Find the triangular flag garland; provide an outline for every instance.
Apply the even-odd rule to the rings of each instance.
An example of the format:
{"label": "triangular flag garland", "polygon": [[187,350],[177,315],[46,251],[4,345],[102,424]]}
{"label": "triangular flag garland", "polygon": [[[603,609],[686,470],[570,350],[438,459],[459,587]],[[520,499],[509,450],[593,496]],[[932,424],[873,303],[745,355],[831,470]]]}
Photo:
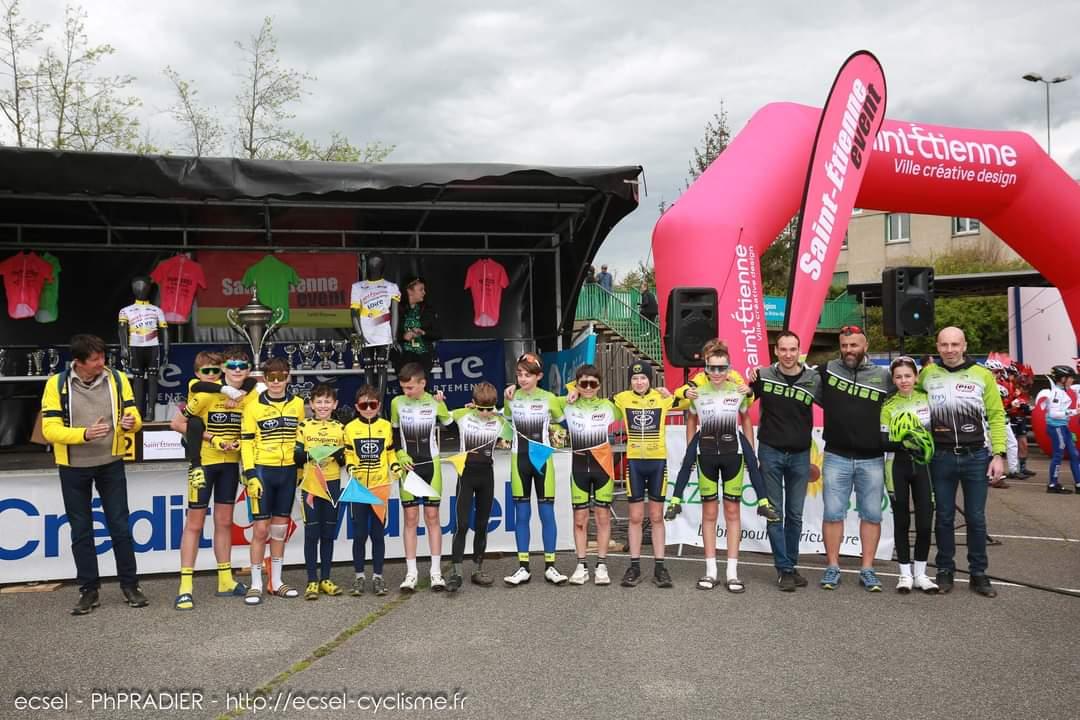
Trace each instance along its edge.
{"label": "triangular flag garland", "polygon": [[545,468],[545,464],[555,451],[553,447],[530,440],[528,440],[528,453],[530,461],[538,473],[543,473]]}
{"label": "triangular flag garland", "polygon": [[411,469],[407,474],[402,486],[404,490],[416,497],[436,497],[440,494]]}
{"label": "triangular flag garland", "polygon": [[605,444],[589,449],[596,461],[607,473],[610,478],[615,478],[614,467],[614,462],[611,444],[605,443]]}
{"label": "triangular flag garland", "polygon": [[[331,495],[326,484],[325,476],[323,476],[320,469],[316,466],[310,464],[305,466],[304,470],[303,479],[300,488],[304,491],[308,492],[310,496],[323,498],[330,502],[336,506],[336,501]],[[313,501],[309,496],[309,507],[314,507]]]}
{"label": "triangular flag garland", "polygon": [[444,459],[452,464],[456,471],[459,479],[463,473],[466,462],[467,454],[469,453],[461,452],[442,459]]}
{"label": "triangular flag garland", "polygon": [[375,505],[381,505],[385,502],[381,499],[371,490],[363,486],[360,482],[355,479],[351,479],[338,500],[339,503],[357,503]]}
{"label": "triangular flag garland", "polygon": [[308,454],[312,461],[318,464],[322,464],[326,460],[334,455],[342,447],[335,445],[319,445],[311,447],[308,451]]}

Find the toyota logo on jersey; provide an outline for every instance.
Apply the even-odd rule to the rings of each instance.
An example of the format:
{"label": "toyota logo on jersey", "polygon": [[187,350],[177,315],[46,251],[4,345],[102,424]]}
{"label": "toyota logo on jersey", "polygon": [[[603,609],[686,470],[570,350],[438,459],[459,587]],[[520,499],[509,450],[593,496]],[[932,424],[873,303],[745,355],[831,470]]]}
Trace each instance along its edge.
{"label": "toyota logo on jersey", "polygon": [[209,415],[210,422],[215,423],[226,423],[229,419],[229,414],[224,412],[216,412]]}
{"label": "toyota logo on jersey", "polygon": [[654,419],[652,414],[647,412],[639,412],[632,415],[632,422],[635,427],[640,428],[648,428],[654,426]]}
{"label": "toyota logo on jersey", "polygon": [[357,442],[358,453],[366,457],[376,456],[380,453],[382,446],[382,442],[379,440],[366,440]]}
{"label": "toyota logo on jersey", "polygon": [[261,423],[262,428],[266,430],[272,430],[278,427],[280,423],[278,419],[268,419]]}

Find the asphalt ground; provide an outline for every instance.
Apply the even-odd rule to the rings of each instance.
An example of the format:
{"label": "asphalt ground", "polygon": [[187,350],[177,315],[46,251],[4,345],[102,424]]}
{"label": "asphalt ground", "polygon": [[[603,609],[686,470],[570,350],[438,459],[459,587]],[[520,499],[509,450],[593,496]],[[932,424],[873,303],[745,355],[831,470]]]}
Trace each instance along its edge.
{"label": "asphalt ground", "polygon": [[[1080,598],[999,582],[997,599],[979,598],[961,581],[950,595],[895,594],[895,563],[877,563],[887,591],[870,595],[857,586],[857,560],[846,558],[842,586],[831,592],[819,589],[821,557],[803,557],[801,566],[811,585],[792,594],[776,591],[770,556],[744,552],[739,571],[748,588],[743,595],[693,589],[704,567],[697,550],[668,561],[676,587],[663,591],[646,582],[632,589],[617,586],[629,559],[618,553],[610,558],[613,586],[557,587],[544,584],[538,571],[524,588],[465,586],[463,593],[400,595],[395,588],[405,573],[402,562],[387,563],[387,578],[394,590],[384,598],[323,597],[316,602],[270,598],[254,609],[237,600],[215,598],[212,573],[195,577],[196,610],[175,612],[176,576],[147,577],[142,584],[152,604],[144,609],[127,608],[114,582],[103,586],[101,607],[87,617],[69,616],[77,592],[70,583],[56,592],[0,594],[0,717],[141,718],[440,716],[475,718],[589,717],[892,718],[1069,718],[1080,716]],[[989,548],[993,576],[1080,591],[1080,496],[1045,494],[1046,460],[1035,458],[1036,479],[991,492],[988,510],[992,535],[1003,543]],[[488,570],[501,577],[514,569],[513,558],[488,559]],[[48,697],[67,705],[65,710],[19,709]],[[351,567],[339,564],[333,578],[345,587],[351,582]],[[303,570],[287,569],[285,581],[303,587]],[[160,707],[187,701],[185,709],[157,710],[146,706],[148,696]],[[558,563],[569,574],[574,557],[563,552]],[[958,534],[958,565],[965,567],[962,529]],[[642,569],[650,577],[652,562],[646,557]]]}

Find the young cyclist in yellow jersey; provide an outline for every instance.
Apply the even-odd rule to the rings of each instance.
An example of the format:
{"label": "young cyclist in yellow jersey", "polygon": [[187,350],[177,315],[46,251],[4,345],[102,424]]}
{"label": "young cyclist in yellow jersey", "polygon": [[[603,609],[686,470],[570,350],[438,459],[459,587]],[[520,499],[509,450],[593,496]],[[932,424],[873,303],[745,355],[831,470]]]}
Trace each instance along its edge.
{"label": "young cyclist in yellow jersey", "polygon": [[[319,384],[312,392],[310,400],[313,418],[301,421],[297,433],[294,460],[303,480],[300,507],[304,528],[304,552],[307,575],[307,584],[304,595],[305,600],[317,600],[320,595],[339,596],[343,592],[330,578],[333,560],[333,549],[337,527],[338,513],[336,502],[341,493],[340,471],[346,464],[345,452],[344,426],[331,416],[338,405],[334,388],[326,384]],[[309,480],[324,485],[329,500],[304,488]],[[332,455],[321,457],[322,453],[336,447]]]}
{"label": "young cyclist in yellow jersey", "polygon": [[[238,401],[221,392],[225,388],[238,391],[249,386],[249,364],[243,350],[232,348],[226,354],[201,352],[195,358],[195,378],[189,386],[191,391],[184,412],[173,417],[170,427],[188,438],[192,468],[189,472],[188,507],[180,548],[181,562],[180,584],[174,607],[178,610],[191,610],[194,606],[192,582],[195,562],[211,497],[214,502],[213,548],[217,562],[218,586],[216,594],[220,597],[243,596],[248,588],[234,579],[231,567],[233,509],[239,484],[239,438],[243,405],[256,397],[255,393],[241,392]],[[224,384],[219,385],[223,364],[226,365]]]}
{"label": "young cyclist in yellow jersey", "polygon": [[378,390],[373,385],[364,385],[357,391],[355,403],[357,415],[345,428],[345,439],[347,468],[351,476],[383,501],[381,506],[359,503],[349,503],[353,530],[352,556],[355,574],[351,594],[359,597],[365,593],[365,552],[369,536],[371,541],[373,574],[369,588],[377,596],[386,595],[387,589],[383,573],[385,554],[385,527],[386,509],[392,481],[400,478],[403,469],[397,460],[396,434],[390,422],[380,417],[381,405]]}
{"label": "young cyclist in yellow jersey", "polygon": [[298,597],[299,591],[283,583],[281,577],[284,548],[292,505],[295,499],[297,474],[294,457],[297,430],[304,417],[303,400],[288,393],[289,367],[285,358],[275,357],[263,364],[263,371],[267,389],[245,408],[242,421],[241,448],[244,476],[253,523],[251,545],[251,584],[245,597],[245,604],[260,605],[263,595],[262,566],[266,544],[269,537],[271,563],[270,592],[284,598]]}

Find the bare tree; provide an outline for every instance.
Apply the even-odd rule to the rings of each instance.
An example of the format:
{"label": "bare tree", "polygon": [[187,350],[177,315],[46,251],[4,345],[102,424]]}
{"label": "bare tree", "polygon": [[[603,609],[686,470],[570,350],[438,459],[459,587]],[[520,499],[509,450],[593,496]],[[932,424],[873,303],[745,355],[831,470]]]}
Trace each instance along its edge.
{"label": "bare tree", "polygon": [[198,157],[218,152],[225,137],[225,127],[216,118],[212,108],[201,107],[197,100],[197,90],[190,82],[182,79],[177,72],[170,67],[166,67],[164,73],[173,84],[177,94],[177,102],[168,109],[173,118],[185,128],[187,136],[180,149],[191,155]]}
{"label": "bare tree", "polygon": [[44,24],[25,21],[21,16],[20,0],[3,3],[3,16],[0,28],[0,64],[4,69],[3,75],[11,82],[0,91],[0,110],[14,131],[16,146],[26,147],[34,107],[33,96],[35,91],[36,75],[33,62],[26,57],[40,41],[45,28]]}

